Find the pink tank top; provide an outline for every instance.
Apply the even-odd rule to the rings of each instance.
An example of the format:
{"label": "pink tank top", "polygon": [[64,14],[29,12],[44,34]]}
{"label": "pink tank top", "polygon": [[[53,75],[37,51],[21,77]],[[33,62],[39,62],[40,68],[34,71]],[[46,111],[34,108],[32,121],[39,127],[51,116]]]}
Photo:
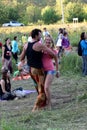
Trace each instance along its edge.
{"label": "pink tank top", "polygon": [[[43,53],[42,61],[44,70],[46,71],[50,70],[54,70],[53,58],[47,53]],[[52,50],[56,53],[54,54],[57,54],[57,51],[56,50]]]}

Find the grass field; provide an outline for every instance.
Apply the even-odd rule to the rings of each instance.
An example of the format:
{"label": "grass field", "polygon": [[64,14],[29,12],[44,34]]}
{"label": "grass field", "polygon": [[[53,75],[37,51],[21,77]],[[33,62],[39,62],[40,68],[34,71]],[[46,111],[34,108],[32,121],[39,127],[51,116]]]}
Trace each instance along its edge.
{"label": "grass field", "polygon": [[[36,99],[37,93],[32,93],[26,97],[24,98],[12,101],[0,101],[0,130],[87,130],[87,77],[82,77],[79,72],[79,74],[75,73],[73,75],[73,69],[72,72],[61,74],[60,78],[56,79],[58,78],[55,77],[53,82],[51,86],[51,90],[52,96],[51,94],[52,102],[52,110],[49,110],[47,109],[32,113],[32,109],[35,101]],[[11,81],[12,83],[12,89],[19,87],[23,87],[24,89],[35,90],[34,87],[34,86],[32,81],[30,77],[28,80],[15,81]],[[5,28],[0,30],[1,31],[0,33],[3,34],[3,37],[11,32],[15,30],[15,33],[21,30],[21,32],[25,32],[30,31],[28,27],[24,27],[23,29],[22,26],[19,30],[19,28],[9,28],[9,29]],[[55,29],[50,27],[47,26],[48,30],[50,28],[51,30],[50,29],[51,32]],[[86,29],[82,24],[81,26],[82,30],[86,30]],[[75,41],[76,40],[71,37],[73,40],[74,43]],[[6,29],[7,29],[7,31],[8,33],[6,33]],[[55,25],[56,29],[58,28]],[[60,66],[61,68],[61,63]]]}
{"label": "grass field", "polygon": [[80,40],[80,36],[81,32],[85,31],[87,30],[87,26],[86,25],[87,23],[81,23],[76,24],[70,23],[72,24],[68,23],[70,24],[66,23],[68,24],[62,24],[46,25],[35,25],[31,26],[15,27],[0,27],[0,40],[3,44],[5,42],[5,38],[7,37],[11,37],[10,38],[12,41],[14,36],[18,36],[18,41],[19,45],[21,42],[21,38],[24,32],[27,36],[28,36],[32,29],[37,28],[41,29],[43,32],[43,28],[46,27],[52,36],[54,40],[55,41],[56,41],[58,33],[58,29],[61,27],[62,28],[66,28],[67,32],[68,32],[70,41],[72,46],[77,46],[78,41]]}
{"label": "grass field", "polygon": [[[87,77],[82,77],[79,75],[72,75],[72,73],[69,75],[62,76],[62,74],[59,79],[55,78],[53,83],[52,84],[51,88],[52,98],[52,110],[42,110],[38,112],[34,112],[34,113],[31,112],[37,95],[37,93],[31,93],[28,97],[12,101],[7,102],[7,101],[0,102],[0,130],[87,130],[87,95],[85,97],[84,94],[87,94],[87,81]],[[17,81],[12,81],[12,87],[15,88],[21,86],[25,89],[35,90],[34,89],[33,83],[31,79],[27,80]]]}

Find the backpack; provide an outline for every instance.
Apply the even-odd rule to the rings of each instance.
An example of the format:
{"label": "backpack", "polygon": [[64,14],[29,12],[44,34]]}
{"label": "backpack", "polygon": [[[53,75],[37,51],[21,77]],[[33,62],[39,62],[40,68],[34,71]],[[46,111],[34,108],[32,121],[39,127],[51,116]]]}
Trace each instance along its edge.
{"label": "backpack", "polygon": [[78,44],[78,55],[81,56],[82,56],[82,50],[80,42]]}

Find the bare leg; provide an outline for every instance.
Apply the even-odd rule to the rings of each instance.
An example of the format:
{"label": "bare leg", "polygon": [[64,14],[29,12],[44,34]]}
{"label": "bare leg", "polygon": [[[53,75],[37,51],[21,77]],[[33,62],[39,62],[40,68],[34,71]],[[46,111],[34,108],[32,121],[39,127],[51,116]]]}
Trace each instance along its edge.
{"label": "bare leg", "polygon": [[47,100],[47,103],[48,107],[51,107],[51,98],[50,87],[53,80],[53,78],[54,76],[50,74],[47,74],[45,81],[45,92]]}

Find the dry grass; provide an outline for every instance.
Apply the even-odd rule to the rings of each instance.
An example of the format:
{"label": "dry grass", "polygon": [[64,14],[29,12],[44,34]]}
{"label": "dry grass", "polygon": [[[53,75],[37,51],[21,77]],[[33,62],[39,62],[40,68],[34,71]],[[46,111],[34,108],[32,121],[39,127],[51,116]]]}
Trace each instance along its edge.
{"label": "dry grass", "polygon": [[48,30],[53,30],[54,28],[57,32],[58,30],[58,28],[62,27],[63,28],[67,28],[68,30],[73,29],[79,28],[77,29],[82,28],[86,29],[84,28],[86,28],[86,23],[79,23],[74,25],[73,23],[69,24],[60,24],[46,25],[36,25],[30,26],[16,27],[1,27],[0,29],[0,33],[6,33],[7,34],[15,32],[28,33],[33,29],[35,28],[39,28],[39,29],[43,30],[44,27],[47,27]]}

